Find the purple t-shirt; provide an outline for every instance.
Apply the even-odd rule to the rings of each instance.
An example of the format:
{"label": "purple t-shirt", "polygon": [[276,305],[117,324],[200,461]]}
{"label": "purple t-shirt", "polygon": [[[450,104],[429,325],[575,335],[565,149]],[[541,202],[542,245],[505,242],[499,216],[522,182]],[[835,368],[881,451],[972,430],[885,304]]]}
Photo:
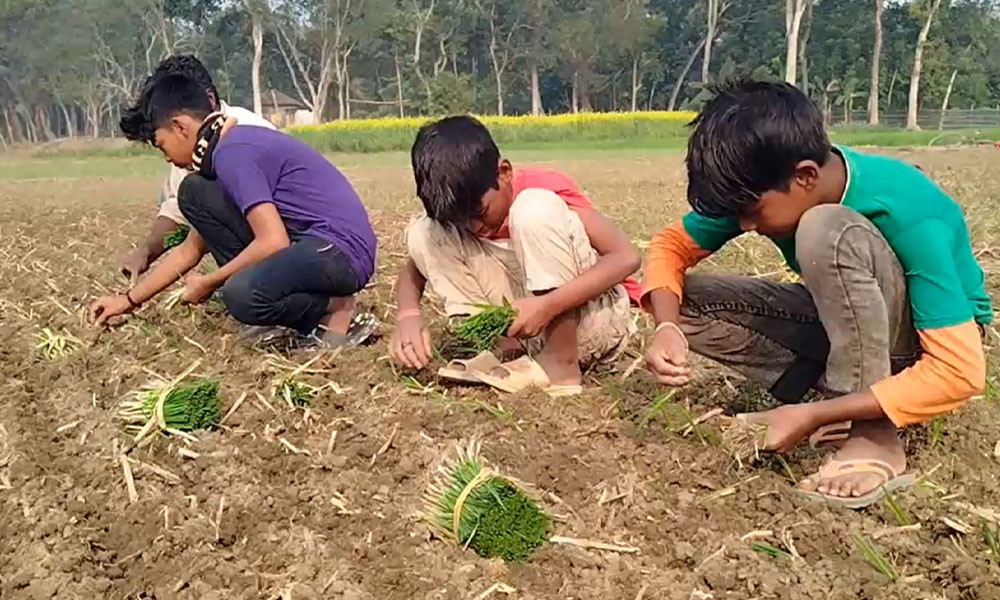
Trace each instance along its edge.
{"label": "purple t-shirt", "polygon": [[330,242],[348,258],[361,285],[366,284],[374,272],[377,243],[367,212],[359,197],[346,177],[320,154],[299,140],[280,132],[261,127],[236,126],[218,143],[213,156],[214,169],[220,186],[245,214],[254,206],[268,201],[274,204],[292,240],[302,236],[314,236]]}

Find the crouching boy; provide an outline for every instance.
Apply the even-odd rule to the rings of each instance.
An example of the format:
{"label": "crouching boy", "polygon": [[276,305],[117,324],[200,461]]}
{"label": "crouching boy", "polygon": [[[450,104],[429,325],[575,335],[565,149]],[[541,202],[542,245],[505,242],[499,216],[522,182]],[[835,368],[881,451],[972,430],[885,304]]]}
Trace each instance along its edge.
{"label": "crouching boy", "polygon": [[186,278],[183,301],[202,303],[218,289],[229,313],[249,329],[279,327],[297,330],[304,342],[326,348],[356,342],[362,331],[349,332],[356,296],[372,276],[376,257],[376,239],[363,204],[346,178],[321,155],[293,137],[265,128],[238,125],[221,137],[225,117],[214,111],[203,85],[181,75],[169,75],[152,81],[142,94],[127,123],[126,136],[153,144],[176,166],[196,170],[180,185],[178,206],[193,229],[186,240],[159,262],[139,283],[122,295],[104,297],[93,304],[91,314],[99,325],[115,316],[134,310],[193,269],[207,252],[212,254],[220,268],[207,275],[192,273]]}
{"label": "crouching boy", "polygon": [[[696,120],[688,148],[689,201],[694,211],[653,238],[648,255],[642,300],[658,324],[646,358],[650,369],[664,385],[682,385],[688,381],[687,349],[730,366],[765,385],[779,401],[798,402],[814,386],[831,398],[809,404],[791,404],[744,418],[768,425],[767,448],[787,452],[809,434],[842,431],[843,445],[801,488],[811,496],[852,508],[863,507],[912,480],[897,429],[952,412],[985,386],[985,361],[981,333],[993,314],[960,207],[918,169],[898,160],[830,146],[819,110],[797,89],[784,83],[742,82],[718,91]],[[760,278],[686,274],[686,270],[746,231],[770,237],[793,270],[801,274],[801,283],[777,283]]]}
{"label": "crouching boy", "polygon": [[408,259],[397,282],[398,322],[389,347],[397,363],[416,369],[425,368],[432,354],[430,340],[421,318],[420,303],[427,282],[442,299],[448,317],[474,314],[476,305],[511,302],[518,313],[504,348],[514,339],[526,341],[530,354],[504,364],[487,352],[470,361],[453,361],[441,373],[459,380],[484,382],[508,392],[539,386],[554,396],[575,394],[581,391],[581,366],[617,357],[633,331],[627,277],[637,269],[640,260],[626,235],[597,212],[569,178],[556,172],[528,168],[516,170],[500,153],[486,128],[474,118],[459,116],[429,124],[420,131],[411,152],[417,191],[427,214],[413,219],[407,230]]}

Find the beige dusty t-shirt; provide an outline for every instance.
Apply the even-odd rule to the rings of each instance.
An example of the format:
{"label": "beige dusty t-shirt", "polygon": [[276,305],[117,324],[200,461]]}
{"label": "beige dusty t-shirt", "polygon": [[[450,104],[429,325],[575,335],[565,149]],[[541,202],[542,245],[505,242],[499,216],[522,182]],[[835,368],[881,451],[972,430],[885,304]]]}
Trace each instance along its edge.
{"label": "beige dusty t-shirt", "polygon": [[[188,225],[178,206],[177,196],[180,185],[183,180],[190,172],[184,169],[171,165],[169,173],[162,186],[159,202],[159,211],[157,216],[165,217],[179,224]],[[257,126],[275,129],[274,125],[255,113],[244,108],[228,105],[223,101],[220,106],[225,117],[234,117],[239,125]]]}

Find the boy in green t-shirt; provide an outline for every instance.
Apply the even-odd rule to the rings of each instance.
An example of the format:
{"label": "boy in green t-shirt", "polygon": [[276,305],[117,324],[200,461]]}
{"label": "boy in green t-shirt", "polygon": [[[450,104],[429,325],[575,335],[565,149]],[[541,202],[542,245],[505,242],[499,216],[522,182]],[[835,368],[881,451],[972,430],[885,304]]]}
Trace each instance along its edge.
{"label": "boy in green t-shirt", "polygon": [[[768,425],[767,449],[785,453],[811,433],[816,441],[841,428],[844,444],[817,473],[799,484],[805,493],[851,508],[867,506],[889,491],[913,481],[896,428],[928,420],[956,409],[985,386],[985,358],[980,332],[993,319],[991,306],[960,207],[919,170],[900,161],[830,146],[819,110],[805,95],[789,84],[745,81],[720,89],[696,120],[688,149],[689,201],[694,211],[653,237],[648,253],[642,301],[658,323],[646,357],[649,368],[664,385],[682,385],[689,380],[688,349],[732,367],[765,384],[777,399],[794,403],[814,387],[833,397],[809,404],[792,404],[744,418]],[[755,278],[685,274],[686,270],[737,236],[753,231],[771,238],[802,282],[782,284]]]}

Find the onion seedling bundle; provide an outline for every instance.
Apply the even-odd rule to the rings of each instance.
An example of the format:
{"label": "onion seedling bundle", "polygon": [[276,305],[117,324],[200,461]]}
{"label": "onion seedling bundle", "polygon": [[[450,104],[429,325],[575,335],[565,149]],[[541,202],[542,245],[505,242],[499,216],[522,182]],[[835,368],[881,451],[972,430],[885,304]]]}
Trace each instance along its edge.
{"label": "onion seedling bundle", "polygon": [[477,353],[492,350],[500,338],[505,335],[517,316],[517,312],[506,299],[502,305],[477,304],[473,306],[481,311],[477,314],[466,318],[461,321],[455,330],[455,335]]}
{"label": "onion seedling bundle", "polygon": [[122,404],[119,414],[129,425],[130,429],[141,430],[155,415],[157,404],[163,396],[163,421],[165,425],[162,429],[186,432],[216,427],[221,421],[221,401],[218,395],[219,381],[212,379],[199,379],[167,389],[160,387],[148,387],[133,393],[132,398]]}
{"label": "onion seedling bundle", "polygon": [[186,225],[178,225],[175,230],[165,235],[163,241],[163,245],[164,251],[169,250],[179,245],[185,241],[190,231],[190,227]]}
{"label": "onion seedling bundle", "polygon": [[457,457],[444,463],[439,469],[438,475],[424,494],[424,517],[437,532],[460,545],[472,549],[483,558],[501,558],[505,561],[522,561],[549,539],[551,532],[551,518],[513,481],[488,468],[479,454],[480,444],[472,440],[467,446],[458,448]]}

